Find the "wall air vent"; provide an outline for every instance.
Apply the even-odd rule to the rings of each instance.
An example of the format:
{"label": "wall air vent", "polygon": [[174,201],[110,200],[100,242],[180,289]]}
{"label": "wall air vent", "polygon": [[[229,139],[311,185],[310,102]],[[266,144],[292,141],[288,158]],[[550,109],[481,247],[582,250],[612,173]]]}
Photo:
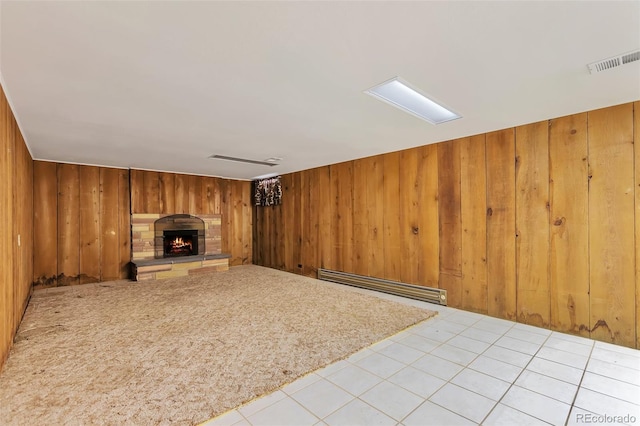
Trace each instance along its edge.
{"label": "wall air vent", "polygon": [[588,68],[591,74],[600,72],[623,65],[640,60],[640,50],[630,52],[589,64],[588,63]]}
{"label": "wall air vent", "polygon": [[220,155],[213,154],[208,158],[230,161],[267,166],[274,166],[278,165],[273,158],[267,159],[266,161],[262,161],[247,159],[233,157]]}

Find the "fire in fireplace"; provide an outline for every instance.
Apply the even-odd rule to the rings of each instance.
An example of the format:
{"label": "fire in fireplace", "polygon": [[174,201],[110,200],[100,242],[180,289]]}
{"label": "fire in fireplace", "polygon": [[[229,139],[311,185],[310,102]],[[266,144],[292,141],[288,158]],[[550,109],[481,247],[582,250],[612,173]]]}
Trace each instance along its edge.
{"label": "fire in fireplace", "polygon": [[164,230],[164,257],[169,257],[188,256],[198,254],[198,230]]}
{"label": "fire in fireplace", "polygon": [[155,221],[154,228],[154,257],[158,259],[170,257],[203,255],[205,252],[205,228],[204,221],[197,217],[186,214],[178,214],[163,217]]}

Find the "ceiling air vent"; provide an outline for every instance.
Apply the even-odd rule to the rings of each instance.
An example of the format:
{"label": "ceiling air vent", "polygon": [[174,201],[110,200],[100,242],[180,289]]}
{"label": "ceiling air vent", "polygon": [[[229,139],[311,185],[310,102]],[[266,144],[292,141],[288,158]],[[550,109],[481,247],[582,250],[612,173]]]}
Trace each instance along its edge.
{"label": "ceiling air vent", "polygon": [[587,65],[591,74],[597,73],[603,71],[613,68],[618,67],[622,65],[640,60],[640,50],[636,51],[630,52],[596,62]]}
{"label": "ceiling air vent", "polygon": [[212,155],[208,158],[230,161],[252,164],[268,166],[275,166],[279,164],[274,161],[274,158],[267,159],[266,161],[262,161],[247,159],[232,157],[220,155]]}

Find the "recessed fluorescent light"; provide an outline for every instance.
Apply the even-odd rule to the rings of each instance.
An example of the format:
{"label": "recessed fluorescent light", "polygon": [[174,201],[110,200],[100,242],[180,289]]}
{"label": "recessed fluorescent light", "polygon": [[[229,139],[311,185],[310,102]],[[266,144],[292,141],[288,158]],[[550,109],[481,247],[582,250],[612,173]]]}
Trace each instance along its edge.
{"label": "recessed fluorescent light", "polygon": [[208,157],[208,158],[215,159],[230,161],[261,165],[270,166],[275,166],[279,165],[275,162],[269,161],[260,161],[249,159],[240,158],[220,155],[215,155],[215,154]]}
{"label": "recessed fluorescent light", "polygon": [[408,83],[401,81],[397,76],[391,80],[387,81],[365,91],[366,93],[415,116],[425,120],[433,124],[437,124],[461,118],[461,116],[430,99],[426,96],[410,86]]}

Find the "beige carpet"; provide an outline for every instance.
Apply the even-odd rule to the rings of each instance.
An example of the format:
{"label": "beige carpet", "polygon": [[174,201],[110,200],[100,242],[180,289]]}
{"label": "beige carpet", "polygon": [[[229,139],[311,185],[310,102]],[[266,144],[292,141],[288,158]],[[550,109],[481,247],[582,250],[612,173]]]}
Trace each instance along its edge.
{"label": "beige carpet", "polygon": [[204,421],[369,345],[431,316],[434,312],[383,300],[312,279],[256,266],[241,266],[222,273],[139,283],[123,281],[39,290],[34,293],[9,358],[0,376],[0,425],[40,424],[193,424]]}

